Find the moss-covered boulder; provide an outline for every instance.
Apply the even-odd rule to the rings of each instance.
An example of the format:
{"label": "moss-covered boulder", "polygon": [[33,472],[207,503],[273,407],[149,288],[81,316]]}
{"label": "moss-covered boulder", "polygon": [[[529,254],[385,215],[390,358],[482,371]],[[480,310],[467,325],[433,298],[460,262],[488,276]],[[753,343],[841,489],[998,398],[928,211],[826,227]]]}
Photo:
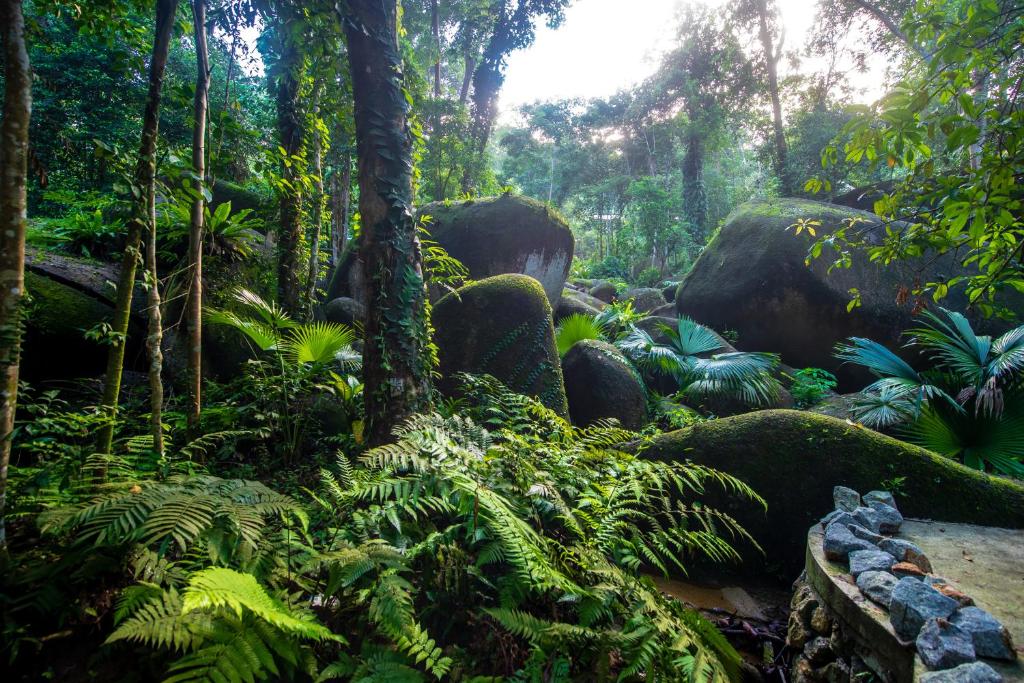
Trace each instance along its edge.
{"label": "moss-covered boulder", "polygon": [[648,313],[665,305],[666,301],[661,290],[652,288],[637,288],[627,291],[623,298],[632,300],[634,310],[644,313]]}
{"label": "moss-covered boulder", "polygon": [[607,304],[612,302],[616,299],[617,289],[613,283],[607,281],[601,280],[596,282],[588,291],[589,295]]}
{"label": "moss-covered boulder", "polygon": [[[891,488],[893,480],[900,482],[896,490],[898,507],[906,516],[1014,528],[1024,528],[1024,486],[969,469],[945,457],[839,419],[793,410],[769,410],[710,421],[655,438],[642,457],[668,461],[693,461],[734,475],[756,490],[767,501],[767,512],[729,493],[715,492],[706,499],[735,516],[763,547],[771,564],[793,571],[803,564],[807,528],[833,509],[832,489],[839,484],[861,491]],[[745,558],[755,566],[764,566],[764,559],[749,549]]]}
{"label": "moss-covered boulder", "polygon": [[420,207],[418,213],[420,217],[430,216],[428,228],[431,238],[467,267],[471,278],[481,279],[496,275],[517,273],[530,276],[540,282],[551,304],[556,305],[562,293],[574,252],[574,237],[565,219],[545,204],[520,196],[503,195],[499,197],[472,200],[455,203],[438,202]]}
{"label": "moss-covered boulder", "polygon": [[366,315],[366,310],[365,306],[352,298],[344,297],[340,297],[330,301],[324,305],[322,313],[324,320],[345,325],[351,327],[362,325]]}
{"label": "moss-covered boulder", "polygon": [[[104,369],[107,350],[104,345],[85,339],[85,332],[99,323],[111,321],[114,308],[105,302],[84,292],[30,270],[25,273],[26,290],[32,299],[28,309],[22,348],[21,369],[22,378],[31,381],[99,376]],[[138,350],[133,337],[127,357],[130,361]]]}
{"label": "moss-covered boulder", "polygon": [[525,275],[512,274],[491,277],[473,282],[440,299],[431,311],[442,376],[440,387],[444,393],[454,390],[454,376],[460,372],[492,375],[517,392],[533,396],[563,416],[568,415],[564,385],[555,342],[551,307],[539,281]]}
{"label": "moss-covered boulder", "polygon": [[[928,280],[961,272],[950,257],[927,263],[915,260],[885,265],[869,262],[863,254],[854,254],[852,268],[828,271],[829,259],[823,258],[804,264],[812,238],[805,233],[799,236],[790,228],[798,219],[819,220],[818,235],[831,233],[850,219],[860,220],[857,230],[866,230],[869,238],[884,233],[884,226],[874,214],[836,205],[797,199],[747,202],[732,213],[716,238],[707,246],[677,290],[676,310],[714,328],[737,330],[741,350],[779,352],[786,364],[796,367],[819,366],[836,374],[845,389],[859,390],[870,377],[855,366],[841,365],[832,355],[834,344],[853,335],[870,338],[895,348],[899,346],[899,333],[912,325],[913,301],[900,303],[900,288],[913,286],[916,279]],[[951,295],[944,305],[961,311],[967,306],[962,295]],[[862,306],[847,312],[851,288],[860,290]]]}
{"label": "moss-covered boulder", "polygon": [[676,298],[676,293],[680,283],[675,281],[668,283],[662,290],[663,296],[666,302],[674,303]]}
{"label": "moss-covered boulder", "polygon": [[554,320],[556,324],[568,316],[577,314],[591,316],[595,316],[601,313],[599,309],[587,303],[580,297],[564,293],[560,298],[557,306],[554,310]]}
{"label": "moss-covered boulder", "polygon": [[602,419],[615,418],[627,429],[638,430],[647,422],[646,397],[642,381],[636,371],[615,347],[606,342],[594,340],[584,340],[575,344],[562,359],[562,370],[571,419],[575,425],[586,426]]}

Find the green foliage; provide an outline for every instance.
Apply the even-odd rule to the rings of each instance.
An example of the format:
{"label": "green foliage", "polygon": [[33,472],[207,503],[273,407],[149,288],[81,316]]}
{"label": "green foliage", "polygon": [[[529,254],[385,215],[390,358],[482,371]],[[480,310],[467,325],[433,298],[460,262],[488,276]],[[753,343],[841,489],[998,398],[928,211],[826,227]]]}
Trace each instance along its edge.
{"label": "green foliage", "polygon": [[872,427],[904,426],[903,432],[909,440],[951,458],[958,458],[971,467],[1024,476],[1024,409],[1021,379],[1024,366],[1024,326],[1014,328],[996,339],[975,333],[967,319],[959,313],[940,308],[941,315],[926,310],[922,315],[923,326],[907,331],[909,348],[918,348],[935,364],[932,368],[918,372],[897,355],[877,342],[861,338],[837,346],[836,356],[866,368],[880,378],[864,389],[855,407],[856,418]]}
{"label": "green foliage", "polygon": [[[1017,47],[1024,32],[1024,18],[1011,2],[964,3],[957,0],[928,0],[911,5],[901,24],[908,45],[921,61],[921,68],[913,70],[872,107],[863,107],[845,127],[839,142],[822,151],[822,164],[853,163],[894,173],[896,184],[875,203],[875,212],[892,223],[880,243],[855,230],[843,231],[818,242],[843,265],[851,249],[861,249],[879,263],[950,253],[967,269],[967,273],[938,281],[921,283],[914,292],[941,300],[953,288],[964,287],[969,300],[986,313],[1009,313],[998,306],[1001,295],[1010,290],[1024,291],[1020,245],[1024,243],[1024,223],[1020,221],[1022,194],[1016,178],[1024,161],[1024,137],[1020,136],[1024,114],[1020,104],[1019,73],[1023,59]],[[809,190],[830,189],[823,180],[814,177],[806,183]]]}
{"label": "green foliage", "polygon": [[793,374],[792,383],[789,390],[799,408],[805,408],[818,404],[831,392],[835,389],[838,383],[834,375],[823,369],[810,367],[799,370]]}
{"label": "green foliage", "polygon": [[613,339],[619,339],[624,335],[638,322],[647,317],[646,314],[635,311],[631,300],[613,302],[605,307],[595,318],[595,322]]}
{"label": "green foliage", "polygon": [[556,346],[560,356],[564,356],[577,342],[587,339],[604,340],[604,326],[597,322],[595,317],[578,313],[563,318],[559,323],[555,331]]}
{"label": "green foliage", "polygon": [[666,338],[666,342],[660,345],[644,330],[633,327],[628,335],[616,345],[641,368],[671,376],[679,382],[683,394],[698,399],[717,397],[736,398],[749,405],[768,405],[776,399],[781,386],[771,372],[778,366],[778,358],[775,354],[735,352],[714,353],[727,347],[713,330],[684,316],[679,319],[676,328],[660,325],[660,331]]}

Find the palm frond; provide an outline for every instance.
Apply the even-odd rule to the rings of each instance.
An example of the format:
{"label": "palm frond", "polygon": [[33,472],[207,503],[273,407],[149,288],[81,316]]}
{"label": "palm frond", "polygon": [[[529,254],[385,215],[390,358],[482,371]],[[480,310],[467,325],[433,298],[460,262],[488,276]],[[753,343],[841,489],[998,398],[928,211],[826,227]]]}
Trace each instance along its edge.
{"label": "palm frond", "polygon": [[671,345],[681,354],[687,356],[697,356],[724,348],[722,342],[718,335],[708,327],[696,322],[688,317],[682,316],[678,321],[675,329],[665,325],[659,326],[669,336]]}
{"label": "palm frond", "polygon": [[588,339],[595,340],[604,340],[603,328],[596,322],[594,317],[584,314],[576,313],[562,319],[555,332],[556,345],[560,356],[564,356],[577,342]]}
{"label": "palm frond", "polygon": [[322,321],[318,321],[294,327],[289,330],[280,343],[281,350],[289,359],[296,363],[313,363],[322,364],[332,362],[338,354],[348,349],[355,340],[355,333],[347,326],[337,323]]}

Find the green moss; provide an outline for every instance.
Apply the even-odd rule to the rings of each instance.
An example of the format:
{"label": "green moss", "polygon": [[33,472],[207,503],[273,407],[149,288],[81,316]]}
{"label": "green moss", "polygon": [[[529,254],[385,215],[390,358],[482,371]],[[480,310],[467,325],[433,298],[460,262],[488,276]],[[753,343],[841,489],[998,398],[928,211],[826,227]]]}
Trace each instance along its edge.
{"label": "green moss", "polygon": [[[905,516],[1024,529],[1024,486],[973,470],[934,453],[833,417],[789,410],[768,410],[706,422],[656,438],[644,453],[645,457],[675,461],[690,460],[719,469],[741,478],[767,500],[768,514],[747,504],[739,505],[735,496],[718,495],[716,501],[734,514],[763,546],[771,559],[786,567],[802,565],[804,540],[809,526],[832,510],[832,488],[841,484],[862,492],[883,487],[894,479],[903,478],[897,493],[899,507]],[[758,560],[748,552],[748,560]]]}
{"label": "green moss", "polygon": [[458,371],[493,375],[515,391],[539,398],[543,403],[563,416],[568,415],[561,370],[555,345],[551,308],[543,288],[531,277],[511,273],[476,281],[440,299],[431,311],[442,376],[441,389],[445,392],[454,391],[453,378]]}
{"label": "green moss", "polygon": [[106,321],[111,317],[112,309],[109,305],[77,290],[32,272],[25,272],[26,288],[32,299],[29,315],[28,325],[41,334],[59,334],[76,333],[80,336],[84,331],[93,327],[96,323]]}

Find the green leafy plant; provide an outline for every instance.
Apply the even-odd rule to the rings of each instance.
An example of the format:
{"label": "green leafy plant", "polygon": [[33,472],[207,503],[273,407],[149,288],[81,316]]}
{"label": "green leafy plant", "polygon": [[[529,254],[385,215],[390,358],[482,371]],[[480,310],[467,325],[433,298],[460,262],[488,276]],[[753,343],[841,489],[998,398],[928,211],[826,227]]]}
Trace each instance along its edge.
{"label": "green leafy plant", "polygon": [[926,310],[921,317],[923,325],[905,332],[910,338],[906,347],[919,350],[934,363],[933,367],[919,372],[882,344],[862,338],[851,338],[849,343],[837,345],[836,357],[864,367],[880,378],[863,390],[854,407],[854,416],[866,425],[878,428],[897,427],[908,440],[952,458],[958,458],[971,467],[1024,476],[1024,387],[1021,379],[1024,366],[1024,326],[1014,328],[996,339],[975,333],[969,322],[962,314],[939,308],[941,315]]}
{"label": "green leafy plant", "polygon": [[601,340],[605,339],[604,328],[593,316],[577,313],[562,318],[555,331],[556,345],[560,356],[564,356],[577,342],[588,339]]}
{"label": "green leafy plant", "polygon": [[793,382],[789,389],[798,407],[807,408],[821,402],[826,396],[836,388],[838,382],[835,376],[823,369],[810,367],[796,371],[793,375]]}
{"label": "green leafy plant", "polygon": [[658,343],[645,331],[634,326],[626,337],[617,343],[618,347],[641,368],[673,377],[678,381],[682,393],[691,398],[703,399],[716,397],[737,398],[749,405],[766,405],[778,398],[781,386],[772,373],[778,365],[778,358],[775,354],[727,351],[723,353],[714,353],[727,348],[721,339],[713,330],[686,317],[681,317],[675,328],[660,324],[659,330],[665,337],[665,343]]}
{"label": "green leafy plant", "polygon": [[605,307],[595,318],[596,323],[606,330],[608,336],[613,339],[618,339],[628,332],[632,326],[648,316],[634,309],[632,300],[613,302]]}

